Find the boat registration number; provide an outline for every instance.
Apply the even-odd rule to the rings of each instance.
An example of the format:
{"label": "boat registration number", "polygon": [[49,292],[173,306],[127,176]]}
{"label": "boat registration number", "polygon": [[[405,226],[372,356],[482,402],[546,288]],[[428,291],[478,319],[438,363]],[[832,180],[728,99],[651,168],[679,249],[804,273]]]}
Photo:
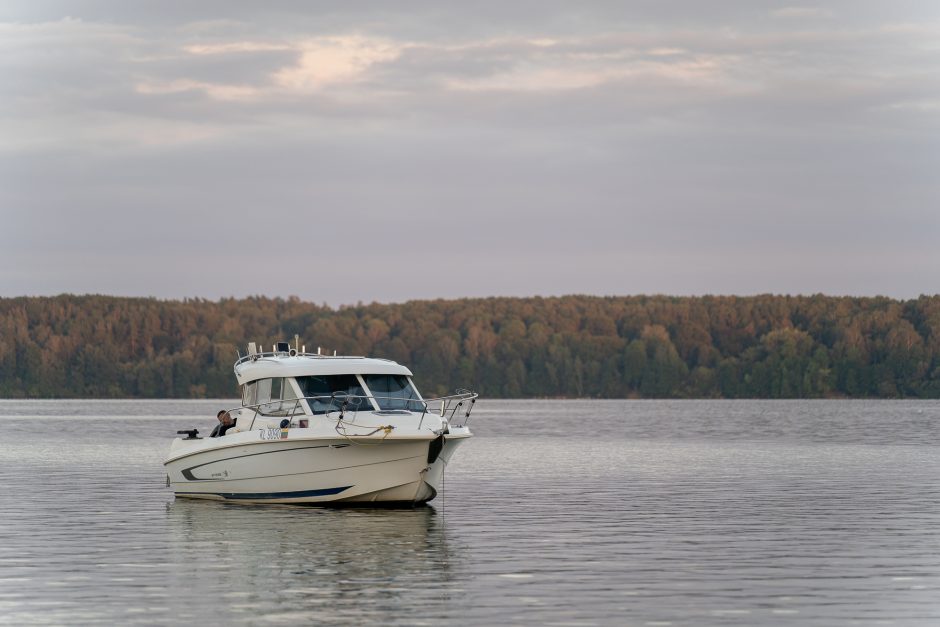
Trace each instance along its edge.
{"label": "boat registration number", "polygon": [[260,430],[260,440],[278,440],[287,438],[288,430],[279,428],[266,428]]}

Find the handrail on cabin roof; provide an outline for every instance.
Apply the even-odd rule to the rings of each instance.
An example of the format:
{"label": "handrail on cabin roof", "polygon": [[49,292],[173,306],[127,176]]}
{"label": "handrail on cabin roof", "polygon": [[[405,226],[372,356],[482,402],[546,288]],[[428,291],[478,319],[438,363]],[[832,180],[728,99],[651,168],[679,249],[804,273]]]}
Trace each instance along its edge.
{"label": "handrail on cabin roof", "polygon": [[271,351],[267,352],[260,352],[243,356],[236,361],[234,367],[247,362],[252,362],[267,359],[281,357],[303,357],[317,359],[330,360],[368,359],[393,363],[398,363],[392,360],[384,358],[347,355],[326,355],[310,353],[296,353],[292,356],[286,351]]}

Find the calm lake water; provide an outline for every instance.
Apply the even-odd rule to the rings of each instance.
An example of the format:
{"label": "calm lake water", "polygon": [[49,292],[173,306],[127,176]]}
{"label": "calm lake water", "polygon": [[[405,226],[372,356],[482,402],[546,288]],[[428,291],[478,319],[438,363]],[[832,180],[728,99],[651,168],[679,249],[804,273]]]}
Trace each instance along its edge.
{"label": "calm lake water", "polygon": [[722,625],[940,625],[940,402],[802,401],[482,401],[469,422],[478,437],[461,447],[447,473],[444,493],[428,507],[405,510],[339,510],[175,500],[165,486],[162,461],[175,430],[194,426],[208,432],[222,401],[0,401],[0,623],[14,624],[319,623],[365,624]]}

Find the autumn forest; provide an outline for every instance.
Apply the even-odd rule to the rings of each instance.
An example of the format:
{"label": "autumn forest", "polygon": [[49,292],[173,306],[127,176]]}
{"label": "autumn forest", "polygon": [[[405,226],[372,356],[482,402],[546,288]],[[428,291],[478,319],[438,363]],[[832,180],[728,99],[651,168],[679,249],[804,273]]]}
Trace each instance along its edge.
{"label": "autumn forest", "polygon": [[308,350],[390,358],[411,367],[424,394],[444,393],[458,387],[471,387],[487,397],[711,398],[940,397],[940,295],[909,300],[816,296],[595,297],[501,298],[422,301],[332,308],[298,300],[262,298],[169,301],[152,299],[65,295],[0,299],[0,398],[138,397],[143,398],[235,397],[237,393],[231,364],[250,340],[266,346],[298,334]]}

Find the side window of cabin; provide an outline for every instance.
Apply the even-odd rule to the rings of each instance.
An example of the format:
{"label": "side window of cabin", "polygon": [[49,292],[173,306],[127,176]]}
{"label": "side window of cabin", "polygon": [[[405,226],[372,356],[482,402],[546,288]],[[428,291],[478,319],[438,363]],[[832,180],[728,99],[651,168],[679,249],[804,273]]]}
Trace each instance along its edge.
{"label": "side window of cabin", "polygon": [[283,398],[291,399],[296,398],[288,382],[281,378],[259,380],[246,385],[243,394],[243,405],[258,405],[259,412],[264,415],[287,415],[296,404],[292,402],[283,402]]}
{"label": "side window of cabin", "polygon": [[286,401],[289,400],[296,400],[297,396],[292,385],[291,384],[290,380],[285,378],[282,384],[282,399]]}
{"label": "side window of cabin", "polygon": [[251,406],[257,404],[257,382],[251,382],[243,385],[243,406]]}
{"label": "side window of cabin", "polygon": [[268,403],[271,399],[272,379],[261,379],[256,382],[257,386],[257,403]]}

